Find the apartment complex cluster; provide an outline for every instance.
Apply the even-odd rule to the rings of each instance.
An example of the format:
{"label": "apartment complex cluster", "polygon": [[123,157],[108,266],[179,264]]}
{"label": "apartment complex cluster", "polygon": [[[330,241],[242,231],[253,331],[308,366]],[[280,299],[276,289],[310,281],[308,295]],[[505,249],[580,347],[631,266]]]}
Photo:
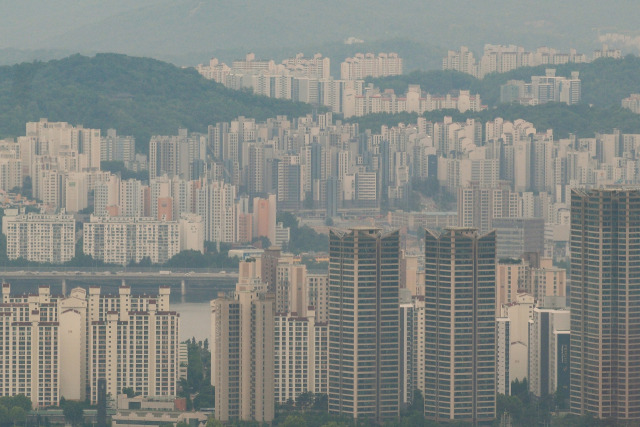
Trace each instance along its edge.
{"label": "apartment complex cluster", "polygon": [[[431,171],[442,187],[457,195],[457,224],[461,226],[474,226],[484,233],[495,228],[498,232],[498,252],[508,254],[508,240],[517,238],[533,242],[525,246],[539,248],[542,225],[540,218],[544,220],[544,255],[556,256],[567,252],[570,193],[572,187],[592,188],[616,184],[639,185],[637,145],[640,141],[636,134],[623,134],[617,130],[610,134],[598,134],[591,138],[570,137],[556,140],[551,130],[540,133],[528,122],[521,120],[512,122],[496,119],[484,125],[484,144],[473,139],[483,134],[479,124],[468,121],[464,123],[443,122],[434,124],[434,148],[438,154],[430,164],[437,171]],[[412,222],[415,227],[426,221],[453,221],[452,216],[401,212],[393,212],[389,215],[393,225],[405,226]]]}
{"label": "apartment complex cluster", "polygon": [[418,85],[411,85],[404,96],[396,96],[392,89],[381,92],[371,84],[365,86],[364,79],[368,77],[378,77],[402,75],[403,61],[394,53],[367,54],[358,54],[342,63],[340,80],[335,80],[330,75],[330,60],[317,54],[312,58],[306,58],[301,54],[285,60],[277,66],[273,60],[265,61],[256,60],[254,54],[249,54],[244,61],[234,61],[231,68],[215,59],[211,60],[209,66],[199,65],[196,69],[205,77],[235,89],[250,88],[254,93],[271,97],[282,98],[330,107],[332,112],[343,114],[345,118],[370,114],[383,113],[415,112],[419,114],[440,109],[457,109],[462,112],[469,111],[479,111],[487,107],[481,105],[480,96],[471,94],[467,91],[458,91],[452,94],[435,94],[423,93]]}
{"label": "apartment complex cluster", "polygon": [[[181,130],[177,136],[153,136],[150,144],[150,182],[128,179],[92,167],[73,174],[87,185],[78,199],[93,198],[93,214],[83,226],[84,252],[106,262],[123,263],[149,257],[155,262],[164,262],[183,249],[202,250],[205,241],[247,244],[260,237],[267,237],[273,245],[284,246],[289,238],[289,230],[276,222],[276,211],[291,211],[317,218],[378,214],[383,203],[391,209],[388,219],[393,226],[415,229],[418,225],[439,228],[449,225],[472,226],[483,232],[498,229],[498,252],[508,254],[502,235],[513,239],[544,235],[544,256],[559,255],[559,245],[566,253],[569,189],[576,186],[596,187],[611,184],[638,184],[639,135],[616,132],[584,138],[555,139],[551,129],[540,133],[526,120],[505,121],[499,118],[483,124],[473,119],[458,123],[447,117],[435,123],[419,117],[416,124],[382,127],[379,134],[333,120],[331,112],[288,120],[285,116],[260,122],[244,117],[210,126],[206,135]],[[65,262],[75,254],[72,212],[71,205],[46,203],[43,211],[55,216],[20,214],[11,210],[2,231],[7,235],[9,257],[45,262]],[[414,182],[437,181],[440,187],[458,198],[456,212],[409,212]],[[6,141],[22,157],[29,158],[21,148],[22,136],[18,142]],[[42,171],[41,178],[52,173],[66,177],[68,173],[55,169]],[[70,181],[59,179],[55,191],[66,189]],[[540,233],[540,219],[544,219],[544,233]],[[44,155],[35,155],[35,164]]]}
{"label": "apartment complex cluster", "polygon": [[364,78],[369,77],[379,77],[401,75],[403,71],[403,60],[394,53],[383,53],[377,54],[367,53],[348,58],[341,65],[341,79],[334,79],[330,73],[330,59],[318,54],[306,59],[301,53],[292,58],[285,59],[280,65],[271,60],[256,60],[254,54],[248,54],[244,60],[233,61],[231,67],[212,58],[208,66],[202,65],[196,67],[197,71],[207,79],[211,79],[233,89],[250,89],[256,94],[269,97],[286,99],[329,107],[335,113],[354,110],[354,97],[363,94]]}
{"label": "apartment complex cluster", "polygon": [[292,255],[282,252],[280,248],[274,247],[268,249],[258,258],[240,262],[239,277],[235,292],[230,295],[222,295],[211,302],[211,346],[212,386],[228,392],[216,394],[216,417],[222,421],[239,420],[272,421],[275,403],[283,404],[290,400],[296,400],[301,393],[309,392],[321,394],[328,394],[328,323],[329,318],[328,274],[310,274],[304,265],[296,264]]}
{"label": "apartment complex cluster", "polygon": [[122,285],[117,295],[100,294],[100,287],[74,288],[68,296],[51,294],[49,286],[40,286],[36,294],[11,294],[11,285],[4,283],[0,308],[0,396],[9,396],[22,394],[29,398],[35,408],[57,406],[62,398],[82,401],[87,400],[94,404],[98,401],[98,380],[105,380],[107,393],[114,398],[125,388],[130,388],[144,397],[176,396],[179,377],[179,314],[169,309],[170,288],[161,287],[157,296],[133,295],[129,287]]}
{"label": "apartment complex cluster", "polygon": [[[236,291],[211,301],[212,342],[212,372],[214,385],[229,392],[216,396],[216,416],[220,421],[247,420],[271,422],[274,403],[283,403],[306,392],[327,393],[330,413],[379,422],[397,418],[403,405],[410,404],[416,389],[424,396],[424,417],[437,422],[463,421],[491,426],[496,416],[496,393],[511,394],[510,381],[528,379],[530,392],[540,398],[555,396],[558,405],[574,414],[636,422],[640,417],[635,405],[639,391],[626,386],[636,381],[635,360],[628,350],[639,337],[640,320],[632,312],[639,286],[636,273],[625,266],[622,276],[606,274],[619,260],[635,265],[640,258],[634,244],[639,228],[640,190],[618,187],[571,190],[571,275],[536,252],[513,251],[514,258],[496,260],[496,231],[481,233],[474,227],[448,227],[439,232],[427,230],[421,256],[409,256],[400,249],[400,231],[365,226],[330,230],[329,274],[311,280],[304,267],[291,263],[290,256],[272,248],[257,259],[242,263]],[[613,366],[624,367],[625,378],[621,380]],[[608,304],[611,292],[620,295],[614,304]],[[622,332],[614,324],[627,324],[632,329]]]}
{"label": "apartment complex cluster", "polygon": [[628,109],[637,114],[640,114],[640,94],[631,94],[629,97],[622,99],[621,104],[622,107]]}
{"label": "apartment complex cluster", "polygon": [[[190,134],[184,129],[176,136],[154,136],[150,142],[150,180],[121,179],[120,175],[100,170],[100,161],[120,161],[133,170],[147,169],[146,157],[134,156],[133,138],[120,137],[111,129],[105,138],[100,138],[100,130],[77,127],[61,122],[52,123],[44,120],[27,124],[27,136],[1,142],[3,149],[12,154],[6,165],[16,173],[2,189],[8,191],[30,180],[33,184],[33,197],[41,201],[41,214],[25,213],[23,209],[5,209],[3,232],[7,239],[7,255],[9,259],[23,258],[32,261],[48,263],[64,263],[76,256],[76,240],[83,236],[83,252],[107,263],[126,264],[148,258],[155,263],[164,263],[182,250],[204,251],[204,240],[220,242],[251,242],[254,238],[267,237],[273,243],[285,245],[289,238],[288,228],[276,225],[277,190],[272,193],[254,191],[256,198],[238,197],[237,188],[240,182],[224,174],[224,161],[207,156],[208,134]],[[231,171],[238,169],[237,135],[234,143],[220,145],[226,154]],[[85,222],[81,233],[76,233],[76,218],[72,215],[92,209],[93,213]],[[229,140],[229,134],[221,132],[220,137]],[[284,189],[287,183],[285,174],[282,179]]]}
{"label": "apartment complex cluster", "polygon": [[560,52],[555,49],[547,47],[541,47],[532,52],[520,46],[510,45],[498,45],[486,44],[482,56],[478,62],[473,53],[466,46],[462,46],[459,51],[449,51],[447,55],[442,62],[442,69],[459,71],[481,79],[485,76],[492,73],[504,73],[522,67],[545,65],[560,65],[570,63],[585,63],[600,58],[606,57],[619,59],[623,56],[620,50],[610,49],[607,45],[603,45],[602,49],[594,51],[592,57],[578,53],[573,48],[568,52]]}
{"label": "apartment complex cluster", "polygon": [[31,187],[33,198],[41,201],[47,211],[54,211],[62,207],[68,212],[77,212],[87,208],[90,201],[89,195],[97,183],[108,179],[110,173],[100,170],[100,161],[120,161],[133,170],[142,170],[147,168],[146,156],[135,153],[135,138],[117,135],[115,130],[109,129],[106,136],[101,136],[100,129],[87,129],[80,125],[74,126],[65,122],[49,122],[46,118],[39,121],[26,123],[26,134],[14,140],[0,140],[0,166],[3,170],[0,180],[0,189],[6,192],[16,187]]}
{"label": "apartment complex cluster", "polygon": [[570,77],[568,78],[555,75],[556,69],[547,69],[544,76],[531,76],[531,84],[520,80],[510,80],[505,84],[500,86],[500,103],[510,103],[517,102],[523,105],[538,105],[550,102],[560,102],[569,105],[574,105],[579,103],[581,99],[581,82],[578,72],[572,72]]}
{"label": "apartment complex cluster", "polygon": [[346,119],[353,116],[359,117],[371,114],[383,113],[394,114],[402,112],[409,112],[421,115],[425,112],[446,109],[455,109],[462,113],[468,111],[480,111],[487,108],[481,104],[480,94],[471,95],[470,91],[460,90],[454,96],[450,93],[443,96],[435,96],[428,93],[424,94],[421,90],[419,85],[409,85],[407,93],[402,97],[397,97],[392,89],[388,89],[383,92],[369,84],[364,90],[362,95],[346,96],[344,102],[343,114]]}
{"label": "apartment complex cluster", "polygon": [[[284,404],[306,392],[328,394],[329,413],[381,422],[399,417],[400,408],[412,402],[415,390],[420,390],[425,398],[425,417],[436,421],[471,420],[489,424],[495,418],[496,392],[509,394],[510,379],[529,377],[529,364],[538,369],[535,384],[554,383],[553,387],[569,387],[561,375],[559,381],[553,372],[565,366],[546,362],[550,349],[543,344],[530,351],[529,334],[539,338],[547,332],[537,313],[549,314],[549,301],[558,301],[558,312],[566,315],[566,272],[538,253],[512,252],[521,258],[496,261],[496,232],[480,233],[473,227],[446,227],[443,232],[427,231],[422,255],[409,255],[400,249],[400,231],[360,226],[346,230],[330,229],[329,274],[309,274],[304,266],[292,263],[292,256],[272,247],[253,260],[242,262],[236,291],[211,301],[212,384],[229,392],[216,395],[216,417],[222,421],[245,420],[272,421],[274,403]],[[569,332],[559,320],[557,326],[567,338]],[[538,396],[556,392],[546,387]]]}

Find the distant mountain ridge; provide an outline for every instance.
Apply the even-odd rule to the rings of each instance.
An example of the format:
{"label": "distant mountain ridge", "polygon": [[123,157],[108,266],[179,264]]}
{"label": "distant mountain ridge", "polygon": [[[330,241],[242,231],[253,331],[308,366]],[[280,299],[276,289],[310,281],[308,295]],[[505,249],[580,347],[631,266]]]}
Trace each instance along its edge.
{"label": "distant mountain ridge", "polygon": [[226,89],[221,85],[203,78],[193,69],[185,69],[153,59],[133,57],[117,54],[98,54],[93,57],[74,55],[65,59],[0,67],[0,138],[24,135],[26,122],[47,118],[51,121],[65,121],[75,125],[102,129],[115,128],[119,134],[135,136],[138,151],[146,151],[151,134],[176,134],[179,127],[206,133],[207,126],[222,121],[229,121],[240,115],[262,120],[279,115],[294,117],[302,116],[312,111],[312,107],[307,104],[256,96],[248,92]]}
{"label": "distant mountain ridge", "polygon": [[238,0],[234,1],[172,0],[114,0],[107,2],[99,0],[57,0],[53,2],[42,0],[23,0],[19,2],[0,0],[4,3],[0,17],[0,48],[35,49],[59,49],[80,52],[106,51],[162,58],[196,52],[206,53],[229,49],[245,52],[283,47],[296,48],[338,42],[352,35],[367,42],[402,38],[446,49],[456,49],[463,44],[478,52],[485,43],[522,45],[530,49],[545,45],[565,50],[574,47],[586,53],[598,45],[598,35],[607,32],[633,32],[637,29],[638,3],[622,0],[601,1],[597,0],[541,0],[534,2],[511,0],[451,0],[444,2],[437,0],[354,0],[347,2],[336,0],[313,1],[307,0]]}

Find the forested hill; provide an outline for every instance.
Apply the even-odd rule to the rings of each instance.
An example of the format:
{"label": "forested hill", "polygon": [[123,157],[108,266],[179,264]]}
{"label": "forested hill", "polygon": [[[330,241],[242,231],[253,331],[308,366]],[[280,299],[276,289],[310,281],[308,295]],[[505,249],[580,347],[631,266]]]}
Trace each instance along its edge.
{"label": "forested hill", "polygon": [[555,68],[558,76],[570,76],[572,71],[579,71],[582,84],[582,102],[598,107],[619,107],[621,100],[633,93],[640,93],[640,57],[629,55],[619,60],[608,58],[599,59],[590,63],[581,64],[547,65],[535,67],[523,67],[507,73],[497,74],[491,74],[480,80],[466,74],[452,71],[439,71],[415,72],[404,75],[370,80],[381,89],[393,88],[397,94],[404,94],[409,84],[420,84],[422,89],[433,94],[445,94],[452,90],[464,89],[481,95],[482,102],[494,107],[499,102],[500,92],[500,85],[505,83],[509,80],[523,80],[529,83],[533,75],[544,75],[546,68]]}
{"label": "forested hill", "polygon": [[114,54],[98,54],[93,57],[75,55],[64,59],[0,67],[0,138],[24,135],[26,122],[47,118],[51,121],[65,121],[75,125],[102,129],[115,128],[119,134],[135,136],[138,151],[146,151],[151,134],[177,134],[178,128],[183,127],[191,131],[206,132],[207,126],[220,121],[228,121],[240,115],[261,120],[278,115],[297,117],[311,112],[312,107],[307,104],[256,96],[244,91],[235,91],[203,78],[193,69],[183,69],[157,60]]}

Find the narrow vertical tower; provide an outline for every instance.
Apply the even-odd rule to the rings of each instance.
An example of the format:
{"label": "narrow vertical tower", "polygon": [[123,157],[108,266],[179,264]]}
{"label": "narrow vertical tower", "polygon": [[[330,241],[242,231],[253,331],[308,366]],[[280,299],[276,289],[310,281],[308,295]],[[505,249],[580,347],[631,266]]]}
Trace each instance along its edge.
{"label": "narrow vertical tower", "polygon": [[426,340],[425,363],[425,417],[438,422],[456,420],[482,425],[489,424],[494,420],[496,411],[496,372],[495,271],[495,236],[494,231],[480,236],[475,228],[447,228],[440,236],[427,230],[425,241],[425,292]]}
{"label": "narrow vertical tower", "polygon": [[354,418],[381,421],[398,418],[399,412],[399,256],[399,233],[395,231],[387,234],[376,228],[359,227],[348,230],[330,230],[329,298],[329,412],[336,414],[343,414]]}
{"label": "narrow vertical tower", "polygon": [[570,306],[571,310],[570,387],[570,405],[572,413],[622,421],[640,421],[640,193],[638,189],[607,188],[587,191],[573,190],[571,196],[571,232],[570,236],[571,268]]}

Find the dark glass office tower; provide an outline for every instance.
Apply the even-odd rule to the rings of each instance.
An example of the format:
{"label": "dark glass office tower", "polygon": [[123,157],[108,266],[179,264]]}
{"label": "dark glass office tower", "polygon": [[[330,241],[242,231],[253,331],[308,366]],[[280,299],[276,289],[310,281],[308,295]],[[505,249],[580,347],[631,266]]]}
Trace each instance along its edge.
{"label": "dark glass office tower", "polygon": [[346,230],[330,230],[329,300],[329,412],[336,414],[342,414],[361,419],[370,419],[379,422],[397,418],[399,414],[399,371],[400,367],[399,352],[399,231],[384,234],[380,229],[363,227]]}
{"label": "dark glass office tower", "polygon": [[425,307],[426,327],[425,374],[425,417],[438,422],[446,422],[456,420],[471,422],[475,425],[491,424],[495,417],[496,409],[496,324],[495,320],[496,254],[496,241],[494,231],[480,236],[475,228],[448,228],[439,235],[427,230],[425,241]]}
{"label": "dark glass office tower", "polygon": [[590,190],[573,190],[571,196],[571,230],[570,235],[571,269],[570,275],[571,343],[570,405],[572,413],[580,415],[589,414],[599,418],[607,418],[619,420],[640,421],[640,189],[607,188]]}

